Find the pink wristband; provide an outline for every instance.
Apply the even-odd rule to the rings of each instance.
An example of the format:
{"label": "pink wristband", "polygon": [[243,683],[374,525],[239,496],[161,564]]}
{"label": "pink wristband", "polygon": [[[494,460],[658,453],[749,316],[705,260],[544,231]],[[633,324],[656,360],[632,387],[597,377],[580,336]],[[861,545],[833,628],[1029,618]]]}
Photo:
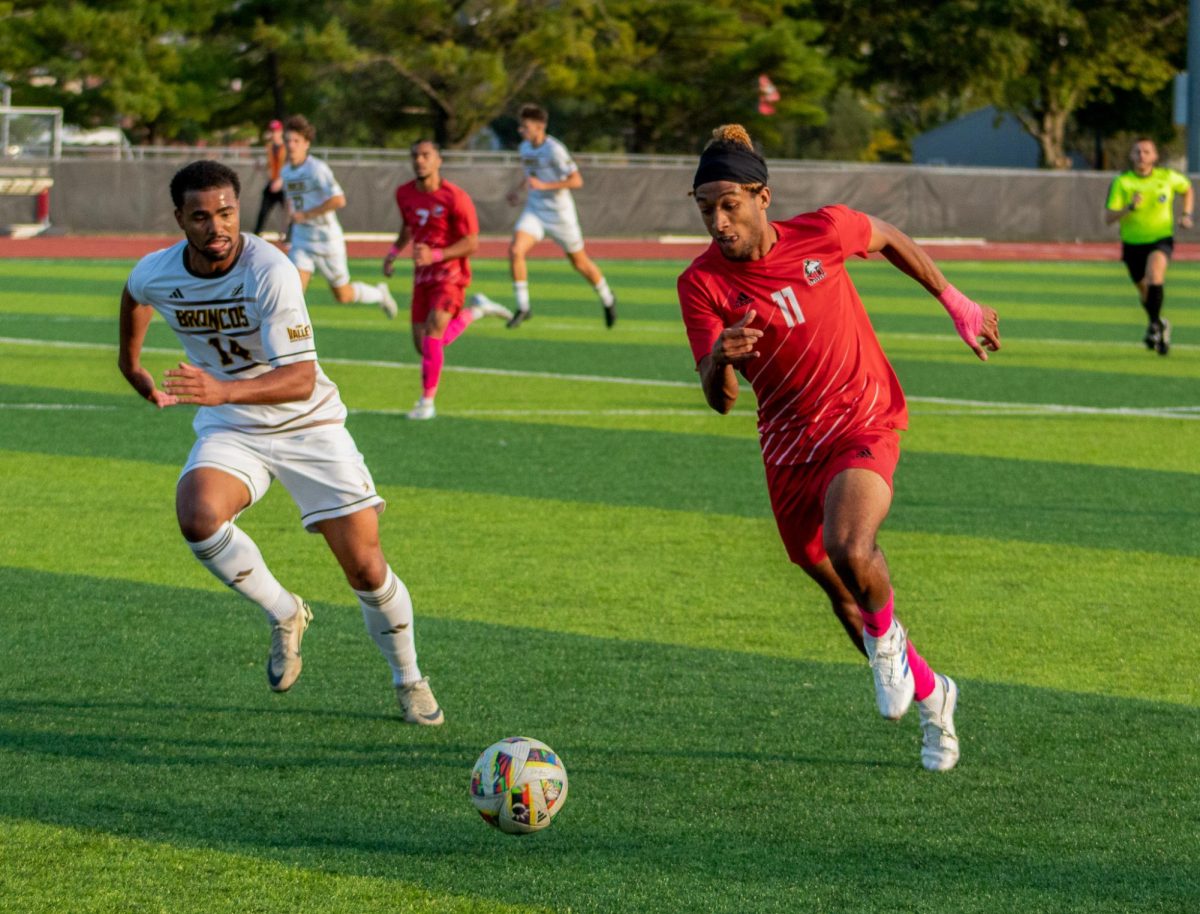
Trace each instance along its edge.
{"label": "pink wristband", "polygon": [[443,261],[444,257],[444,250],[435,248],[431,250],[431,258],[433,263],[439,263]]}
{"label": "pink wristband", "polygon": [[962,339],[974,350],[978,345],[977,338],[981,332],[983,316],[981,307],[964,295],[952,285],[947,285],[937,298],[953,320],[955,328]]}
{"label": "pink wristband", "polygon": [[394,259],[400,255],[402,249],[398,245],[394,244],[390,248],[387,256]]}

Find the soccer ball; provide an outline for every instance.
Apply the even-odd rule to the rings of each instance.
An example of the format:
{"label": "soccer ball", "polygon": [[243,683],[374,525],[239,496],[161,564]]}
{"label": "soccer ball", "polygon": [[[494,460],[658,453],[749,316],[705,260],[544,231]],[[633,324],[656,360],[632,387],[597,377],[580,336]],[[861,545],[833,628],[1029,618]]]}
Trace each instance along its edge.
{"label": "soccer ball", "polygon": [[561,760],[551,748],[538,740],[525,737],[509,737],[493,744],[482,753],[473,768],[469,792],[472,804],[488,824],[510,834],[528,834],[547,828],[564,804],[568,790],[567,774]]}

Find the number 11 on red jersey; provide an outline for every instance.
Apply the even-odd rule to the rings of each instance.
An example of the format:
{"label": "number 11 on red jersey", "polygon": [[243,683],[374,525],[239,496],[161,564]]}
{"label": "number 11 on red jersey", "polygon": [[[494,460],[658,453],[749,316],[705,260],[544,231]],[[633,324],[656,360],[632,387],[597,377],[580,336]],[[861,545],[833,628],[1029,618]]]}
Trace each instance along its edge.
{"label": "number 11 on red jersey", "polygon": [[805,323],[805,318],[791,285],[772,293],[771,297],[781,312],[788,327],[792,327]]}

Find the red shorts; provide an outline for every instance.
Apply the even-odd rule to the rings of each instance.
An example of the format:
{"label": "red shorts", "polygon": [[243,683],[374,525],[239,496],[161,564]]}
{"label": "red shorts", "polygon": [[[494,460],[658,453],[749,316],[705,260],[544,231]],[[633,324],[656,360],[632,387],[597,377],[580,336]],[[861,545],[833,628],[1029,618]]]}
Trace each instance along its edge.
{"label": "red shorts", "polygon": [[892,430],[862,432],[840,442],[815,462],[793,465],[765,466],[771,503],[779,531],[791,561],[802,567],[814,567],[827,557],[823,544],[824,501],[828,487],[839,473],[849,468],[862,468],[874,471],[892,488],[894,471],[899,459],[899,435]]}
{"label": "red shorts", "polygon": [[464,306],[465,287],[454,283],[443,283],[432,282],[415,285],[412,292],[411,322],[415,325],[423,325],[431,312],[435,310],[448,312],[452,318],[458,315]]}

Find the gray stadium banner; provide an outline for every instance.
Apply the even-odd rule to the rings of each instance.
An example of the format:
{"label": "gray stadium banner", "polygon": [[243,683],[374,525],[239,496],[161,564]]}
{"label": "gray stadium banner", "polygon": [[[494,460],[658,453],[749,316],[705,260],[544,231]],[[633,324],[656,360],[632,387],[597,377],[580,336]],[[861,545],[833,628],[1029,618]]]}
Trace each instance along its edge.
{"label": "gray stadium banner", "polygon": [[[1115,241],[1117,228],[1104,225],[1103,208],[1113,173],[824,163],[772,163],[773,218],[781,219],[831,203],[843,203],[884,219],[914,236],[982,238],[991,241]],[[52,162],[51,214],[55,229],[71,233],[170,234],[177,232],[168,191],[171,176],[187,157],[173,160],[63,160]],[[694,167],[690,158],[675,158],[659,166],[636,162],[590,163],[580,156],[585,186],[575,193],[585,237],[654,238],[663,235],[704,233],[689,191]],[[390,233],[399,227],[393,195],[396,185],[413,177],[406,158],[389,161],[334,161],[332,165],[349,203],[338,215],[348,233]],[[483,235],[507,235],[519,213],[503,199],[519,175],[514,164],[480,161],[457,163],[448,153],[442,175],[465,189],[475,200]],[[250,162],[232,162],[242,178],[243,225],[253,224],[266,176]]]}

